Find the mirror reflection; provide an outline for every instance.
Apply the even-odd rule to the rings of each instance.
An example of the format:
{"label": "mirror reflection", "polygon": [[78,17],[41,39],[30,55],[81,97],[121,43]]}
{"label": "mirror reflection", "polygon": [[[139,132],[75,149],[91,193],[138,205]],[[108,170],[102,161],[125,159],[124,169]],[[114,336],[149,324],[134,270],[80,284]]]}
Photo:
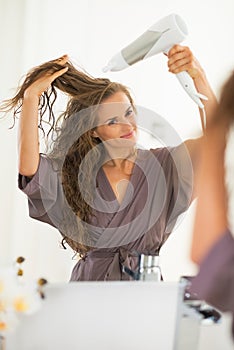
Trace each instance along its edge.
{"label": "mirror reflection", "polygon": [[[1,19],[2,30],[6,27],[6,22],[11,23],[11,29],[3,43],[1,96],[5,99],[13,97],[20,79],[34,67],[38,67],[45,62],[51,62],[43,68],[45,76],[41,76],[39,85],[37,79],[31,80],[24,93],[35,102],[26,107],[26,118],[36,121],[36,107],[35,96],[42,96],[41,100],[48,101],[45,92],[52,82],[58,81],[56,89],[58,97],[53,107],[55,122],[66,109],[68,100],[73,96],[75,112],[79,111],[80,97],[75,104],[75,95],[66,89],[74,73],[68,62],[72,63],[84,80],[88,78],[87,85],[90,89],[93,82],[88,76],[100,79],[98,83],[101,87],[99,96],[91,96],[89,91],[83,101],[86,108],[99,104],[123,104],[123,110],[110,112],[110,118],[103,113],[103,125],[94,126],[90,124],[89,137],[95,146],[101,143],[105,152],[95,148],[104,157],[97,166],[96,172],[109,188],[108,209],[113,215],[114,209],[109,206],[125,205],[125,210],[134,196],[135,189],[130,180],[136,169],[142,172],[146,168],[137,162],[140,152],[148,152],[149,148],[177,147],[185,142],[192,162],[198,150],[195,141],[202,133],[199,109],[184,92],[175,77],[176,69],[189,71],[193,79],[200,79],[199,75],[207,78],[217,97],[222,83],[232,67],[233,51],[229,44],[229,37],[232,21],[228,21],[233,6],[228,1],[214,13],[207,27],[207,11],[199,12],[200,22],[197,21],[198,12],[192,12],[186,3],[183,8],[178,4],[178,12],[186,22],[189,32],[187,39],[166,56],[161,54],[136,64],[122,71],[102,73],[102,68],[114,54],[145,32],[149,26],[175,10],[158,4],[157,10],[159,15],[155,16],[154,3],[150,2],[146,12],[142,4],[136,4],[130,27],[128,13],[132,13],[131,1],[114,8],[105,1],[98,3],[91,1],[77,5],[70,2],[54,16],[53,1],[49,3],[24,1],[24,7],[13,1],[2,4]],[[17,188],[17,178],[18,168],[24,177],[19,185],[25,188],[30,185],[38,166],[40,152],[46,152],[47,143],[41,131],[34,128],[34,137],[32,126],[28,132],[33,144],[21,140],[25,132],[18,113],[15,128],[6,130],[12,123],[12,110],[7,117],[1,121],[1,136],[4,146],[1,154],[5,170],[2,173],[1,190],[2,236],[1,255],[3,263],[20,254],[26,256],[31,262],[29,272],[33,275],[45,275],[51,282],[68,281],[77,262],[73,244],[66,245],[67,249],[63,249],[57,222],[49,225],[29,218],[27,199]],[[191,199],[191,190],[187,188],[185,202],[180,210],[175,209],[168,204],[166,216],[168,221],[157,232],[157,238],[153,245],[153,254],[159,253],[164,280],[178,280],[179,276],[193,274],[197,268],[190,260],[189,251],[195,201]],[[109,240],[112,230],[100,242],[100,227],[106,226],[106,222],[95,226],[93,238],[99,249],[113,249],[114,244],[121,246],[120,242]],[[91,222],[82,219],[92,215],[91,206],[81,207],[79,195],[73,204],[73,197],[65,199],[74,205],[72,212],[84,211],[80,220],[85,221],[84,227]],[[162,217],[160,210],[166,210],[164,205],[172,193],[165,198],[159,194],[161,201],[152,222],[144,215],[150,226]],[[198,91],[210,97],[206,106],[213,104],[210,88],[207,81],[197,84]],[[173,175],[166,171],[166,176],[162,176],[162,189],[167,190],[170,183],[172,192],[175,187]],[[180,151],[175,155],[176,171],[183,171]],[[50,115],[46,113],[41,119],[46,134],[50,128],[47,123]],[[174,135],[168,137],[167,122],[178,137],[175,141]],[[124,147],[113,146],[114,138],[124,141]],[[107,207],[107,198],[99,192],[95,192]],[[115,27],[112,21],[117,18],[121,18],[121,26]],[[124,245],[134,241],[136,229]],[[170,152],[162,156],[165,161],[167,157],[174,161]],[[83,245],[83,238],[79,237],[75,245]],[[146,245],[141,252],[151,252],[151,248]],[[30,165],[30,169],[26,169],[22,157],[26,157],[26,163]],[[140,188],[137,192],[145,190],[137,179],[136,183]],[[219,53],[217,53],[214,36],[219,43]],[[92,189],[94,179],[87,175]],[[133,264],[132,268],[136,267],[136,257],[132,257]],[[100,96],[108,86],[108,95]],[[217,28],[217,22],[222,22],[222,30]],[[141,234],[148,232],[145,227],[141,227]],[[141,208],[130,219],[136,219]],[[112,223],[110,229],[114,229],[120,226]],[[205,118],[209,118],[210,113],[207,109]],[[224,56],[227,46],[230,54]],[[87,251],[82,248],[80,252],[85,255]],[[64,26],[64,16],[69,19]],[[122,130],[113,135],[121,125]],[[165,169],[173,166],[165,163]],[[136,130],[132,119],[136,119]],[[17,137],[20,141],[18,153]],[[156,162],[161,163],[159,154]],[[89,189],[87,196],[94,193]],[[36,90],[42,82],[41,90]],[[33,118],[31,108],[35,108]],[[113,81],[118,85],[110,86]],[[87,27],[87,15],[90,20]],[[70,177],[70,173],[61,175]],[[77,192],[74,187],[70,192]],[[67,193],[71,189],[68,184]],[[49,123],[54,126],[51,118]],[[63,27],[56,24],[63,23]],[[148,193],[152,192],[148,186]],[[104,218],[110,223],[110,219]]]}

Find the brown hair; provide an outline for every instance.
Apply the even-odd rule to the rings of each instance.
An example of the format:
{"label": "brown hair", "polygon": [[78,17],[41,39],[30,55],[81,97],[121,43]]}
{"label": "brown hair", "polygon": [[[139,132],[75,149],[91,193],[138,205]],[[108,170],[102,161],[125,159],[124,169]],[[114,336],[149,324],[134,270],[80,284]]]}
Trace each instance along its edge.
{"label": "brown hair", "polygon": [[[92,137],[92,131],[94,127],[94,121],[92,117],[92,113],[81,113],[90,107],[98,105],[110,96],[120,91],[125,93],[134,108],[134,104],[128,89],[122,84],[113,82],[105,78],[95,78],[84,72],[75,68],[71,61],[64,64],[69,68],[63,75],[54,80],[49,90],[44,92],[40,98],[39,109],[39,127],[45,132],[43,124],[43,117],[48,111],[50,128],[46,135],[53,134],[53,138],[52,151],[47,155],[52,159],[56,161],[58,165],[57,169],[61,172],[63,188],[67,202],[72,211],[76,217],[76,228],[79,232],[78,239],[69,232],[69,225],[65,224],[61,233],[64,237],[62,243],[66,242],[78,253],[83,254],[92,248],[86,243],[93,241],[88,239],[88,231],[84,223],[89,221],[92,214],[91,204],[93,199],[93,189],[94,185],[93,175],[102,161],[103,153],[102,143],[99,139]],[[57,70],[63,68],[55,61],[50,61],[35,68],[30,71],[14,97],[4,103],[1,109],[6,111],[14,109],[14,121],[22,106],[24,93],[27,88],[40,77],[49,72],[53,73]],[[57,88],[66,94],[69,98],[65,112],[61,114],[57,121],[54,115],[53,106],[57,98]],[[80,165],[85,157],[85,167]],[[83,193],[81,193],[81,186],[85,191],[85,199]],[[92,148],[91,157],[86,156]],[[75,140],[70,146],[69,142],[71,139]],[[82,117],[76,117],[80,113]],[[77,138],[77,134],[81,135]]]}
{"label": "brown hair", "polygon": [[234,71],[233,71],[227,80],[223,85],[220,97],[219,104],[216,110],[214,118],[213,117],[214,123],[214,127],[217,123],[221,123],[225,122],[229,125],[234,122]]}

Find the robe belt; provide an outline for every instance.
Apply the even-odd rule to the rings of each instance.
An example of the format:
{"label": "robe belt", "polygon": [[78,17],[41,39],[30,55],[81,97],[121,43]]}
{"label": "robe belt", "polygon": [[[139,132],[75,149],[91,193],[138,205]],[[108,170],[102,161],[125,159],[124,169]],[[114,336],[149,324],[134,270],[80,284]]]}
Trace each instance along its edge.
{"label": "robe belt", "polygon": [[[84,259],[88,256],[90,256],[98,258],[110,258],[112,261],[109,266],[105,275],[104,281],[105,280],[129,280],[131,279],[129,275],[128,275],[122,271],[122,267],[125,266],[129,268],[129,269],[136,268],[139,257],[136,251],[131,251],[124,248],[120,248],[115,251],[106,251],[102,250],[92,251],[88,252],[84,258]],[[135,260],[135,263],[132,261]]]}

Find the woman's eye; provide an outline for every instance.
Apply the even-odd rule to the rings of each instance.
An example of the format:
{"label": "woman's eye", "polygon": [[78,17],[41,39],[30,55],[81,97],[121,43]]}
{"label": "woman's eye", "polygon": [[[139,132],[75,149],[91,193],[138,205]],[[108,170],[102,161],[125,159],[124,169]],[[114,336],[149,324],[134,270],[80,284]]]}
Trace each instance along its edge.
{"label": "woman's eye", "polygon": [[127,111],[125,115],[127,117],[134,115],[133,114],[133,110],[131,109]]}
{"label": "woman's eye", "polygon": [[117,122],[116,118],[112,119],[108,122],[108,125],[113,125],[117,123]]}

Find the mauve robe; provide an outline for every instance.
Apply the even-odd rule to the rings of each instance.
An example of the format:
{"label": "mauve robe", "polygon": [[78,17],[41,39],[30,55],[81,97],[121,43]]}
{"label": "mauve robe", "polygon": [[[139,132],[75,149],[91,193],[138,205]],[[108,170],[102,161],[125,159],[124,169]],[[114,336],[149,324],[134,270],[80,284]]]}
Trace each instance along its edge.
{"label": "mauve robe", "polygon": [[[93,215],[88,227],[92,235],[93,241],[92,245],[93,249],[80,259],[74,267],[71,277],[71,281],[104,280],[129,280],[129,276],[122,272],[123,264],[133,270],[137,268],[138,259],[137,254],[145,254],[158,255],[161,247],[171,233],[179,215],[186,211],[191,201],[192,185],[192,172],[191,163],[184,144],[173,148],[160,148],[148,150],[138,150],[138,154],[126,192],[125,197],[120,205],[102,168],[98,172],[96,178],[96,191],[94,199]],[[37,171],[31,180],[19,174],[19,188],[28,196],[29,212],[30,217],[49,224],[55,227],[62,233],[63,209],[65,201],[60,178],[48,157],[40,155],[40,163]],[[78,239],[78,233],[73,232],[72,239]]]}
{"label": "mauve robe", "polygon": [[201,300],[205,300],[210,304],[225,312],[229,311],[233,314],[232,333],[234,339],[234,239],[228,230],[214,245],[202,262],[200,266],[198,275],[192,280],[192,284],[190,288],[190,291],[197,294]]}

